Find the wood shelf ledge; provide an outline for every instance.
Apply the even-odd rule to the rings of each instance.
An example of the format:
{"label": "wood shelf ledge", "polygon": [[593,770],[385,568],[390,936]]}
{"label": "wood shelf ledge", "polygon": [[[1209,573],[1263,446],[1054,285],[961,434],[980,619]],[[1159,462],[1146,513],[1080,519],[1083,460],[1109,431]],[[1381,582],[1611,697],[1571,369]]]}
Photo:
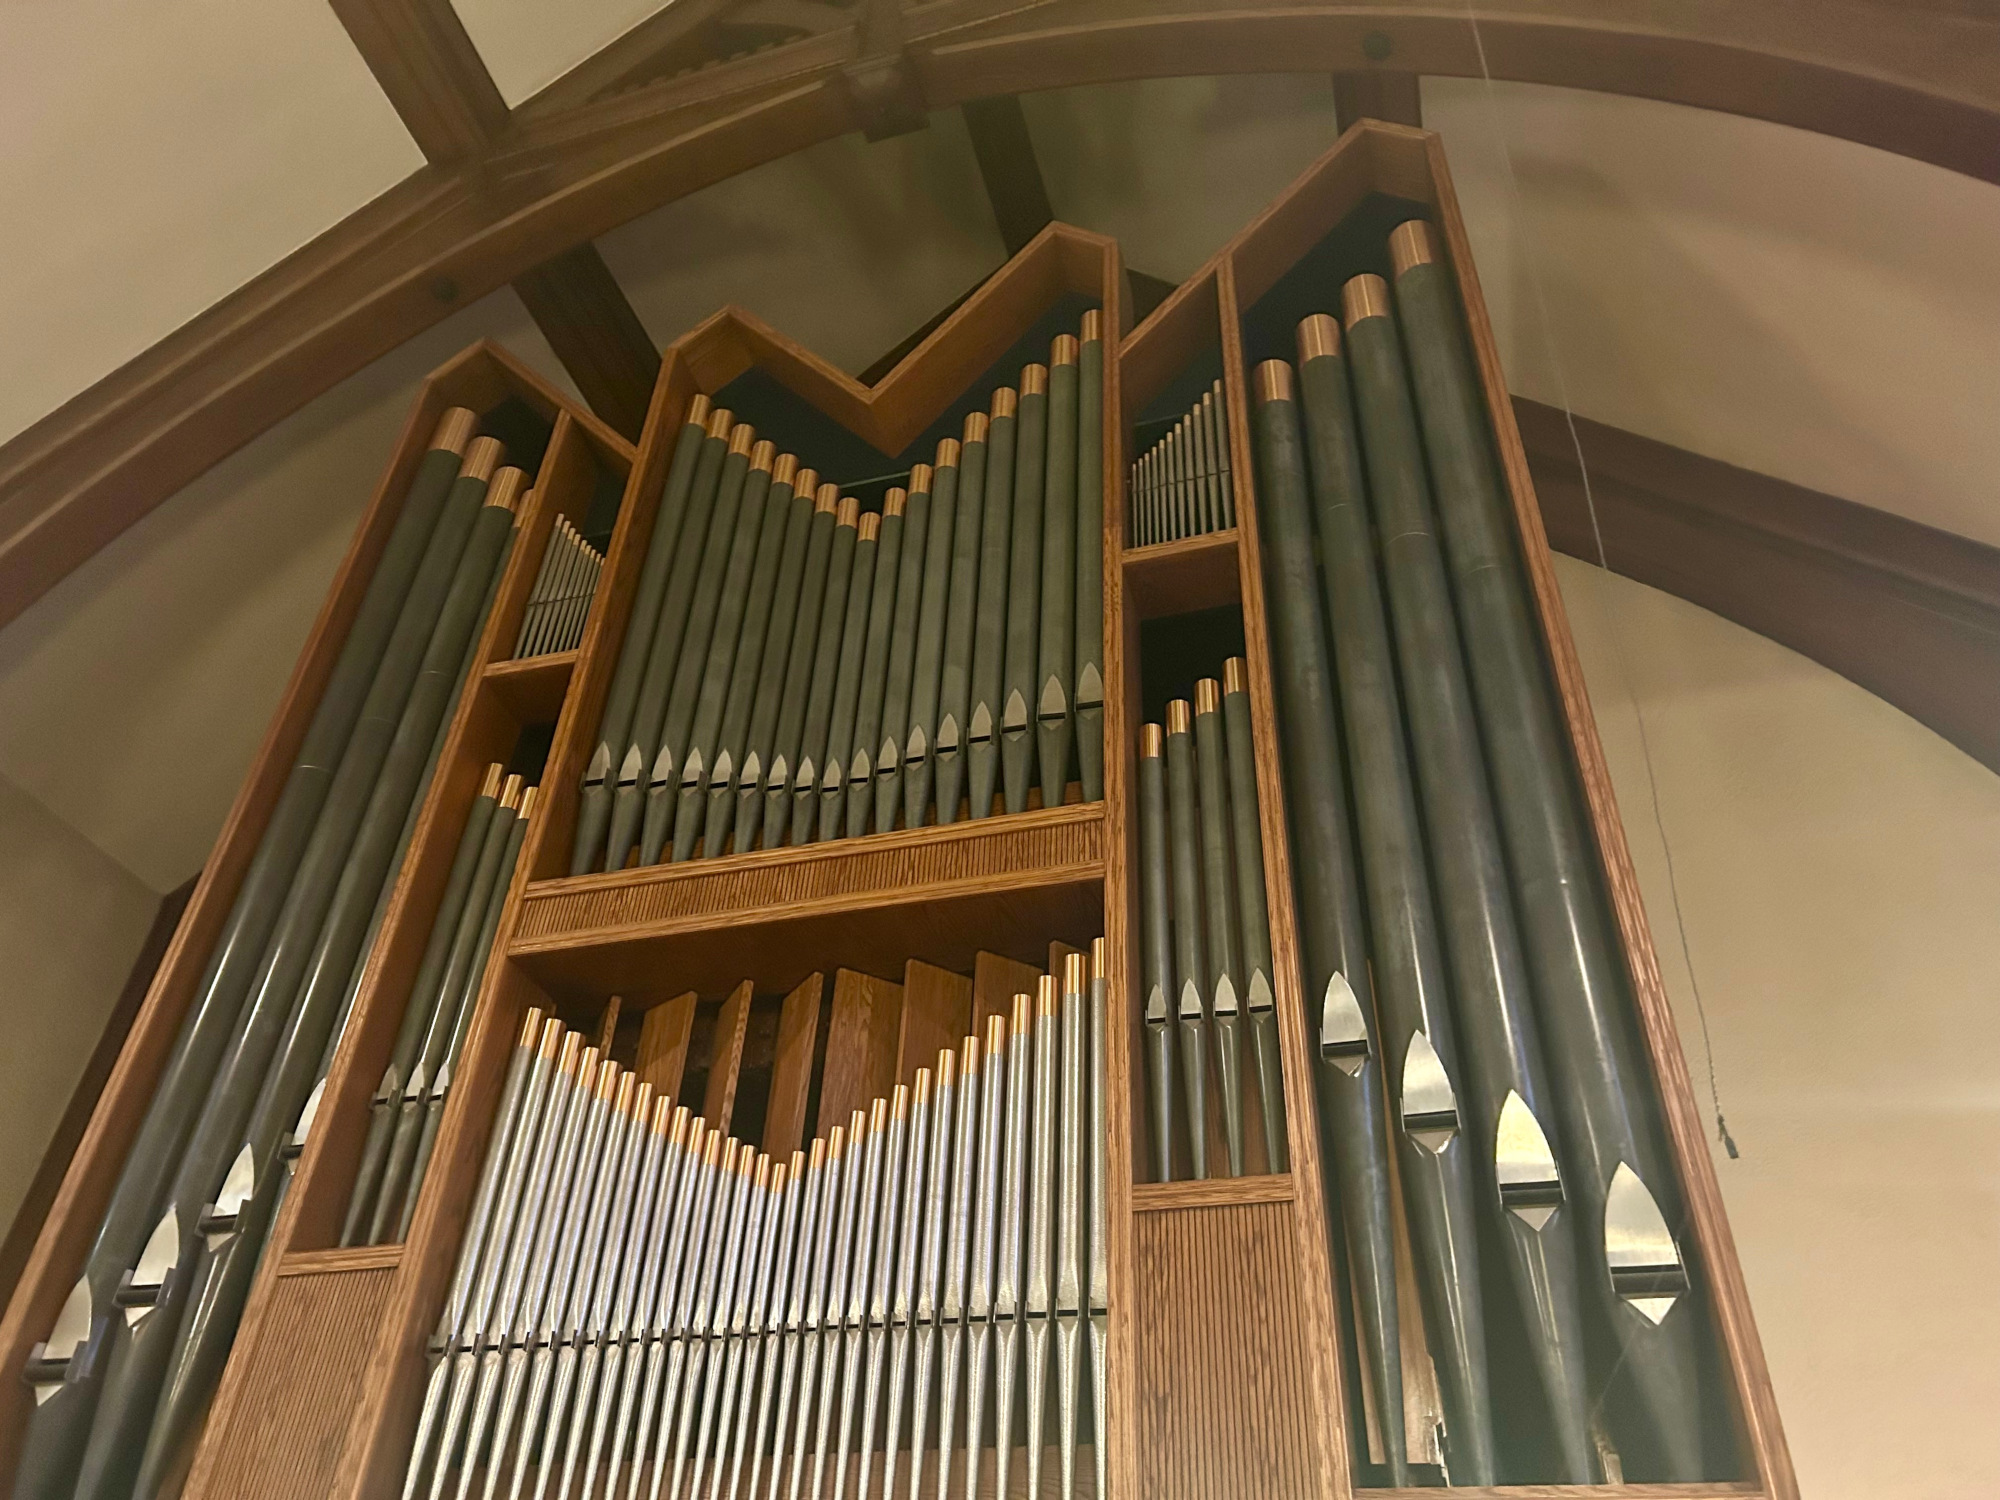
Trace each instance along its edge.
{"label": "wood shelf ledge", "polygon": [[1374,1500],[1432,1500],[1448,1494],[1454,1500],[1744,1500],[1764,1494],[1761,1486],[1753,1481],[1708,1481],[1691,1483],[1642,1483],[1587,1485],[1530,1484],[1487,1487],[1419,1488],[1364,1488],[1354,1492]]}
{"label": "wood shelf ledge", "polygon": [[285,1255],[279,1265],[277,1274],[282,1277],[326,1275],[394,1268],[401,1264],[404,1246],[399,1243],[292,1252]]}
{"label": "wood shelf ledge", "polygon": [[1222,1207],[1247,1204],[1290,1202],[1296,1195],[1295,1180],[1291,1174],[1265,1174],[1235,1178],[1230,1177],[1136,1184],[1132,1191],[1131,1209],[1135,1213]]}
{"label": "wood shelf ledge", "polygon": [[491,663],[484,671],[484,678],[524,723],[551,723],[559,714],[581,652],[571,650]]}
{"label": "wood shelf ledge", "polygon": [[1123,551],[1122,562],[1126,589],[1142,620],[1182,614],[1240,602],[1238,530],[1230,529]]}

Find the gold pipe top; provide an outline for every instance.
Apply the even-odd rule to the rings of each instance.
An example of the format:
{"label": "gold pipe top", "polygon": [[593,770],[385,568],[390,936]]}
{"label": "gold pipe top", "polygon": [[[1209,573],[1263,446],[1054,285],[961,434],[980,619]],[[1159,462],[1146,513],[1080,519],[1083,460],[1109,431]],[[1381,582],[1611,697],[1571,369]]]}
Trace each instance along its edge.
{"label": "gold pipe top", "polygon": [[525,821],[530,817],[538,796],[539,786],[528,786],[523,789],[517,813],[519,819]]}
{"label": "gold pipe top", "polygon": [[485,797],[497,797],[504,769],[501,763],[496,762],[489,765],[481,784],[479,795]]}
{"label": "gold pipe top", "polygon": [[936,1085],[940,1090],[952,1086],[955,1078],[957,1055],[951,1048],[943,1048],[939,1052],[935,1070]]}
{"label": "gold pipe top", "polygon": [[922,1108],[928,1105],[932,1087],[932,1069],[925,1067],[917,1070],[913,1080],[912,1099],[916,1107]]}
{"label": "gold pipe top", "polygon": [[[989,429],[990,419],[987,413],[975,411],[968,414],[963,425],[963,439],[964,444],[982,443],[986,441]],[[941,468],[945,463],[941,456],[938,461]],[[996,392],[995,402],[997,406],[998,396]]]}
{"label": "gold pipe top", "polygon": [[[961,456],[961,444],[959,439],[948,437],[940,440],[935,455],[935,467],[939,469],[954,468],[959,465]],[[984,430],[984,414],[974,414],[981,417],[981,429]]]}
{"label": "gold pipe top", "polygon": [[[858,527],[858,541],[865,542],[877,541],[882,517],[878,513],[870,512],[859,516]],[[858,501],[850,502],[858,506]]]}
{"label": "gold pipe top", "polygon": [[705,430],[708,437],[719,439],[727,438],[733,426],[733,414],[727,409],[717,408],[710,413]]}
{"label": "gold pipe top", "polygon": [[561,1050],[566,1030],[559,1020],[552,1017],[542,1022],[542,1032],[539,1045],[540,1054],[545,1058],[553,1059]]}
{"label": "gold pipe top", "polygon": [[748,455],[754,445],[756,436],[754,427],[746,422],[736,425],[729,430],[729,439],[728,452],[730,456]]}
{"label": "gold pipe top", "polygon": [[760,1192],[773,1192],[781,1189],[785,1171],[784,1166],[774,1164],[767,1155],[759,1155],[757,1163],[756,1186]]}
{"label": "gold pipe top", "polygon": [[1012,417],[1016,414],[1018,402],[1018,393],[1011,387],[1002,387],[995,390],[992,397],[990,408],[991,417],[995,420]]}
{"label": "gold pipe top", "polygon": [[[860,514],[858,498],[850,496],[843,496],[839,498],[835,512],[837,526],[854,526],[858,524]],[[827,488],[834,486],[823,486],[822,495]]]}
{"label": "gold pipe top", "polygon": [[636,1083],[636,1075],[630,1072],[623,1072],[618,1080],[614,1108],[621,1115],[630,1115]]}
{"label": "gold pipe top", "polygon": [[1291,400],[1293,387],[1292,370],[1285,361],[1274,359],[1261,363],[1256,369],[1255,378],[1258,400],[1262,402]]}
{"label": "gold pipe top", "polygon": [[708,394],[697,392],[690,399],[685,418],[687,424],[705,427],[713,407],[712,399]]}
{"label": "gold pipe top", "polygon": [[1051,366],[1066,366],[1076,363],[1078,358],[1078,340],[1072,335],[1065,333],[1057,335],[1052,342],[1050,360]]}
{"label": "gold pipe top", "polygon": [[1197,716],[1217,712],[1220,702],[1220,686],[1214,678],[1203,678],[1198,680],[1195,686],[1194,704]]}
{"label": "gold pipe top", "polygon": [[517,774],[506,777],[498,805],[510,811],[517,807],[521,793],[523,778]]}
{"label": "gold pipe top", "polygon": [[1225,661],[1223,669],[1223,691],[1225,696],[1247,691],[1246,663],[1243,657],[1231,657]]}
{"label": "gold pipe top", "polygon": [[1102,341],[1103,315],[1102,311],[1093,309],[1084,313],[1081,318],[1079,338],[1082,343]]}
{"label": "gold pipe top", "polygon": [[1139,744],[1139,753],[1142,758],[1157,758],[1162,755],[1164,734],[1161,725],[1157,723],[1147,723],[1142,725]]}
{"label": "gold pipe top", "polygon": [[1048,374],[1047,368],[1039,363],[1031,363],[1023,368],[1019,383],[1020,396],[1025,396],[1046,394]]}
{"label": "gold pipe top", "polygon": [[830,1164],[840,1162],[844,1157],[846,1149],[846,1131],[844,1126],[834,1125],[825,1138],[825,1159]]}
{"label": "gold pipe top", "polygon": [[769,440],[759,440],[751,450],[749,467],[752,471],[770,473],[774,467],[776,456],[775,444]]}
{"label": "gold pipe top", "polygon": [[997,1059],[1005,1050],[1008,1032],[1008,1017],[997,1013],[988,1017],[985,1044],[986,1052]]}
{"label": "gold pipe top", "polygon": [[[654,1087],[649,1081],[639,1081],[634,1089],[632,1114],[634,1119],[643,1126],[650,1122],[654,1114]],[[629,1075],[637,1079],[638,1074]]]}
{"label": "gold pipe top", "polygon": [[477,430],[478,415],[466,407],[449,407],[440,417],[429,446],[432,451],[445,451],[462,457]]}
{"label": "gold pipe top", "polygon": [[903,515],[908,495],[907,491],[900,487],[892,487],[885,493],[881,514],[884,520]]}
{"label": "gold pipe top", "polygon": [[1065,956],[1064,965],[1063,984],[1065,993],[1080,993],[1086,987],[1087,979],[1088,957],[1079,951]]}
{"label": "gold pipe top", "polygon": [[795,494],[804,496],[810,499],[816,498],[819,481],[817,471],[809,467],[799,467],[793,480]]}
{"label": "gold pipe top", "polygon": [[[849,1122],[849,1139],[850,1149],[859,1150],[870,1129],[870,1118],[867,1112],[857,1109],[852,1112]],[[877,1108],[884,1107],[884,1101],[879,1099],[874,1102]]]}
{"label": "gold pipe top", "polygon": [[1351,278],[1343,287],[1343,308],[1346,325],[1350,329],[1357,323],[1371,317],[1388,315],[1390,305],[1387,285],[1381,277],[1368,273]]}
{"label": "gold pipe top", "polygon": [[789,453],[779,454],[772,467],[772,484],[792,484],[798,471],[798,460],[796,455]]}
{"label": "gold pipe top", "polygon": [[820,1138],[815,1138],[810,1144],[808,1160],[809,1170],[815,1173],[820,1172],[826,1157],[826,1142]]}
{"label": "gold pipe top", "polygon": [[1169,736],[1189,733],[1191,725],[1189,702],[1184,699],[1176,699],[1168,702],[1166,719],[1166,732]]}
{"label": "gold pipe top", "polygon": [[595,1065],[598,1097],[608,1104],[616,1095],[619,1078],[623,1070],[615,1061],[603,1058],[600,1050],[593,1046],[592,1052],[597,1054]]}
{"label": "gold pipe top", "polygon": [[582,1046],[580,1034],[565,1030],[563,1034],[558,1065],[559,1071],[566,1075],[574,1075],[579,1067]]}
{"label": "gold pipe top", "polygon": [[472,440],[468,446],[459,473],[459,477],[489,480],[505,456],[504,447],[498,440],[490,437],[480,437]]}
{"label": "gold pipe top", "polygon": [[[911,1096],[911,1089],[906,1085],[898,1084],[893,1091],[888,1112],[893,1119],[900,1122],[907,1119]],[[878,1099],[875,1106],[878,1111],[882,1109],[882,1101]]]}
{"label": "gold pipe top", "polygon": [[703,1157],[704,1164],[712,1169],[720,1166],[724,1144],[720,1129],[711,1129],[706,1136],[706,1146]]}
{"label": "gold pipe top", "polygon": [[1108,943],[1106,938],[1101,935],[1092,939],[1091,954],[1092,978],[1104,978],[1108,972]]}
{"label": "gold pipe top", "polygon": [[837,514],[840,498],[838,486],[829,481],[818,486],[815,496],[815,513]]}
{"label": "gold pipe top", "polygon": [[1297,327],[1298,358],[1301,365],[1316,357],[1337,356],[1340,352],[1340,326],[1337,320],[1328,313],[1315,313],[1303,320]]}
{"label": "gold pipe top", "polygon": [[[687,1146],[690,1152],[697,1156],[703,1155],[705,1151],[705,1143],[710,1137],[711,1133],[705,1119],[699,1115],[690,1115],[689,1121]],[[681,1106],[684,1113],[687,1107]]]}
{"label": "gold pipe top", "polygon": [[692,1124],[699,1122],[699,1117],[693,1116],[685,1105],[673,1105],[670,1097],[663,1097],[662,1103],[673,1107],[669,1130],[670,1140],[677,1146],[685,1146],[689,1140]]}
{"label": "gold pipe top", "polygon": [[962,1040],[960,1051],[960,1074],[969,1086],[981,1069],[982,1041],[977,1035],[969,1035]]}
{"label": "gold pipe top", "polygon": [[531,1047],[536,1044],[537,1034],[543,1023],[543,1014],[539,1007],[530,1007],[524,1016],[518,1046]]}
{"label": "gold pipe top", "polygon": [[1417,266],[1434,262],[1437,258],[1432,228],[1425,220],[1413,219],[1400,224],[1389,235],[1389,248],[1393,273],[1396,278]]}
{"label": "gold pipe top", "polygon": [[498,469],[492,476],[484,503],[489,506],[501,508],[511,512],[518,509],[525,497],[522,493],[529,477],[518,467],[506,466]]}
{"label": "gold pipe top", "polygon": [[806,1171],[807,1159],[805,1152],[796,1149],[791,1156],[789,1165],[790,1177],[795,1183]]}
{"label": "gold pipe top", "polygon": [[1052,1017],[1057,1014],[1059,1006],[1059,982],[1056,976],[1049,974],[1043,974],[1038,981],[1035,1005],[1037,1014],[1044,1018]]}
{"label": "gold pipe top", "polygon": [[670,1096],[663,1093],[658,1095],[653,1099],[650,1127],[651,1133],[664,1137],[669,1136],[673,1119],[674,1104]]}
{"label": "gold pipe top", "polygon": [[[935,471],[931,465],[923,463],[913,464],[908,489],[908,493],[921,494],[929,494],[933,490],[935,479]],[[953,463],[955,462],[958,446],[955,440],[945,438],[944,442],[951,445]]]}

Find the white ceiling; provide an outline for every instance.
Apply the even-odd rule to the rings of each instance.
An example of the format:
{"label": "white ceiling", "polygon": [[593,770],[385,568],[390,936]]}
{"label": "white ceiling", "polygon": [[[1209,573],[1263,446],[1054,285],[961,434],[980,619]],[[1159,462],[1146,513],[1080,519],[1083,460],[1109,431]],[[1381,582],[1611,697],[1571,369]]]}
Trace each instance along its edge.
{"label": "white ceiling", "polygon": [[453,0],[453,6],[508,104],[516,106],[650,15],[673,4],[676,0]]}

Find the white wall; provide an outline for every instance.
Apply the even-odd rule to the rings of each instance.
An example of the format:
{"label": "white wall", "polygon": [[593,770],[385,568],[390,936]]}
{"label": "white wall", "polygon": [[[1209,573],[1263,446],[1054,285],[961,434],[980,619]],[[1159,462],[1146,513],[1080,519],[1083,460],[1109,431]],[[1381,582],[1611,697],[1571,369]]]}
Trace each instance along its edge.
{"label": "white wall", "polygon": [[[1676,598],[1565,558],[1557,565],[1699,1100],[1707,1115],[1709,1057],[1739,1159],[1710,1144],[1804,1493],[1818,1500],[1869,1500],[1920,1493],[1928,1500],[1983,1500],[2000,1493],[2000,1297],[2000,1034],[1994,913],[2000,910],[2000,779],[1900,711],[1791,651]],[[1695,984],[1709,1023],[1705,1049]]]}
{"label": "white wall", "polygon": [[0,777],[0,1020],[7,1038],[0,1050],[0,1235],[11,1223],[157,912],[160,897],[4,777]]}

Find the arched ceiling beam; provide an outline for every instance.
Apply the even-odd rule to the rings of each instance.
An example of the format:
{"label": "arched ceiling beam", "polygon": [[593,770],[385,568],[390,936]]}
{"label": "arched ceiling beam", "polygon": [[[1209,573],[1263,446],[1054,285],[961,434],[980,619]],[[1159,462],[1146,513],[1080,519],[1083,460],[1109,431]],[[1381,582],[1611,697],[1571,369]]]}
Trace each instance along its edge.
{"label": "arched ceiling beam", "polygon": [[[0,625],[4,625],[91,554],[220,458],[452,310],[640,214],[730,175],[877,120],[884,79],[898,81],[933,110],[992,95],[1156,76],[1371,69],[1462,76],[1493,77],[1627,94],[1737,113],[1840,136],[2000,183],[2000,20],[1924,0],[1480,0],[1477,43],[1464,10],[1448,5],[1255,4],[1252,0],[1091,0],[1023,5],[1017,0],[938,0],[902,12],[899,27],[850,26],[622,92],[566,88],[567,79],[516,112],[496,142],[448,166],[430,165],[0,447]],[[648,77],[642,37],[621,52],[618,81]],[[892,56],[864,56],[860,39],[897,33],[903,44]],[[854,12],[868,23],[883,0]]]}

